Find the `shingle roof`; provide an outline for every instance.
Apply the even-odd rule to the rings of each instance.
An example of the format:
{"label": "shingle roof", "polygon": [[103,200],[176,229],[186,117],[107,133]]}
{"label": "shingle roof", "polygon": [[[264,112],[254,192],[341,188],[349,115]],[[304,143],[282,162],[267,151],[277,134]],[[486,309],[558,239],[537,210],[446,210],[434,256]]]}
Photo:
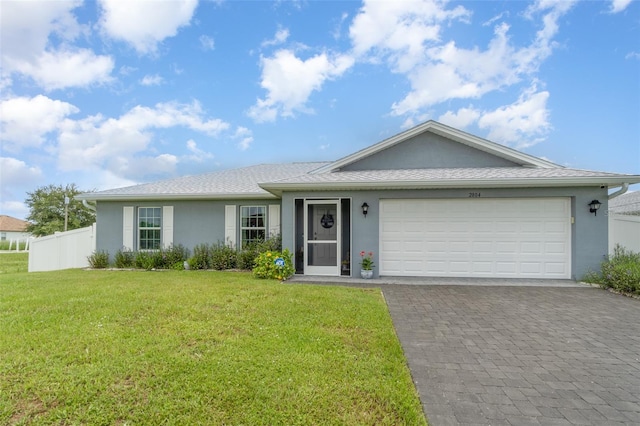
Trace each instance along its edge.
{"label": "shingle roof", "polygon": [[305,174],[327,163],[321,162],[313,162],[309,163],[266,164],[181,177],[127,187],[83,194],[77,198],[94,200],[105,199],[171,198],[204,198],[263,197],[273,198],[273,195],[261,188],[257,183],[284,179]]}
{"label": "shingle roof", "polygon": [[308,174],[282,179],[278,181],[264,182],[261,187],[276,192],[285,189],[302,188],[311,190],[316,189],[383,188],[439,188],[464,186],[468,187],[507,186],[556,186],[564,184],[571,185],[618,184],[622,181],[640,181],[638,176],[574,169],[560,168],[499,167],[495,168],[443,168],[421,169],[356,171]]}
{"label": "shingle roof", "polygon": [[26,232],[26,228],[29,224],[29,222],[18,219],[10,216],[4,215],[0,215],[0,231],[9,232]]}
{"label": "shingle roof", "polygon": [[627,193],[613,199],[609,203],[609,210],[619,214],[640,215],[640,191],[636,191]]}

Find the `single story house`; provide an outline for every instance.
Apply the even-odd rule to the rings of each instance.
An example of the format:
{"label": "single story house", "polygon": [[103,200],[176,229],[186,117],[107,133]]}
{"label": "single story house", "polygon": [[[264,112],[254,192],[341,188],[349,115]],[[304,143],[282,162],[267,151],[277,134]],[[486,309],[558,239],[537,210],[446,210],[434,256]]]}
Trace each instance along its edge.
{"label": "single story house", "polygon": [[635,191],[633,192],[629,192],[613,199],[609,204],[609,214],[640,216],[640,191]]}
{"label": "single story house", "polygon": [[5,215],[0,215],[0,241],[14,241],[19,240],[24,241],[32,235],[26,231],[29,222],[11,216]]}
{"label": "single story house", "polygon": [[374,276],[432,276],[579,279],[590,270],[597,269],[608,249],[607,213],[610,189],[640,182],[640,176],[566,168],[431,120],[333,162],[266,164],[183,177],[117,189],[83,194],[79,198],[97,203],[97,248],[114,253],[120,249],[147,250],[178,243],[190,248],[200,243],[224,242],[237,247],[273,234],[281,234],[283,246],[294,253],[297,274],[335,276],[359,276],[360,251],[372,252],[375,264]]}

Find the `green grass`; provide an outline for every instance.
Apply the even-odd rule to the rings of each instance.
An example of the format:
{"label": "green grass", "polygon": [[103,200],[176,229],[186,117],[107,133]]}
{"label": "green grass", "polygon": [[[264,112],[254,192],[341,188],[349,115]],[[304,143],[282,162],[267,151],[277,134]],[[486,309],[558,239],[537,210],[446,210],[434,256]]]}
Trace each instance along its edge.
{"label": "green grass", "polygon": [[26,273],[28,270],[28,252],[15,253],[11,253],[0,253],[0,275],[10,273]]}
{"label": "green grass", "polygon": [[[9,250],[9,247],[11,242],[8,240],[4,240],[6,241],[0,241],[0,250]],[[20,249],[23,252],[26,247],[26,242],[23,241],[19,243]],[[14,241],[11,247],[11,250],[14,251],[16,250],[17,243]]]}
{"label": "green grass", "polygon": [[[69,270],[43,273],[2,273],[0,285],[0,424],[231,424],[235,425],[318,424],[426,424],[406,363],[380,291],[335,287],[292,285],[254,279],[247,273],[183,271],[146,272]],[[5,266],[5,255],[0,255],[0,270],[15,270],[15,266]]]}

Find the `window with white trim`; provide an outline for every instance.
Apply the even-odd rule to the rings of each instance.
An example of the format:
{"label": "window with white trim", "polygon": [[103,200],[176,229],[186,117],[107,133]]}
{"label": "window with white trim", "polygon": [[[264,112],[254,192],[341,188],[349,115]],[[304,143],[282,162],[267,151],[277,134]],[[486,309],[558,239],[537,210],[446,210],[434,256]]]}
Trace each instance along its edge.
{"label": "window with white trim", "polygon": [[158,207],[139,207],[138,212],[138,223],[139,245],[139,250],[158,250],[161,246],[162,220],[162,208]]}
{"label": "window with white trim", "polygon": [[256,242],[264,241],[266,236],[266,206],[241,206],[241,213],[240,221],[241,229],[241,247],[246,247],[246,245]]}

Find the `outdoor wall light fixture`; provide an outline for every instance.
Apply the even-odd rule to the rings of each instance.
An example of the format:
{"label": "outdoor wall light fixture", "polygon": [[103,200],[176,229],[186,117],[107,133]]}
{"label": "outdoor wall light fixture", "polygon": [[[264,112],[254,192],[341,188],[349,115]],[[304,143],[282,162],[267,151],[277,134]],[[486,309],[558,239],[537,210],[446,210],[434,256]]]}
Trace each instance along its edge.
{"label": "outdoor wall light fixture", "polygon": [[369,206],[366,202],[362,204],[361,209],[362,207],[362,212],[365,217],[365,219],[368,213]]}
{"label": "outdoor wall light fixture", "polygon": [[597,216],[597,212],[601,205],[601,203],[597,200],[593,200],[588,204],[590,208],[590,212]]}

